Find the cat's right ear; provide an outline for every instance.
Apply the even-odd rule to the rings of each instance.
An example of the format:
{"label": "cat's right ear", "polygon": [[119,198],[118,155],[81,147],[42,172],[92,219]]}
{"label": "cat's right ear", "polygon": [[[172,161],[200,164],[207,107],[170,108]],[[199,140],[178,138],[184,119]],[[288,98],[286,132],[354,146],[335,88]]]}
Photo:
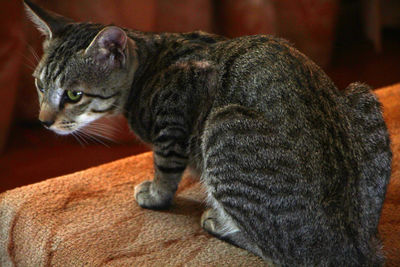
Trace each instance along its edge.
{"label": "cat's right ear", "polygon": [[126,59],[126,50],[128,39],[128,37],[124,30],[118,27],[114,26],[107,26],[98,33],[94,38],[90,44],[85,50],[84,54],[90,56],[102,65],[107,65],[112,68],[124,66]]}
{"label": "cat's right ear", "polygon": [[28,16],[37,27],[39,31],[40,31],[49,39],[51,39],[58,33],[69,23],[74,22],[70,19],[62,16],[47,10],[43,9],[32,2],[28,0],[24,0],[24,4],[26,12]]}

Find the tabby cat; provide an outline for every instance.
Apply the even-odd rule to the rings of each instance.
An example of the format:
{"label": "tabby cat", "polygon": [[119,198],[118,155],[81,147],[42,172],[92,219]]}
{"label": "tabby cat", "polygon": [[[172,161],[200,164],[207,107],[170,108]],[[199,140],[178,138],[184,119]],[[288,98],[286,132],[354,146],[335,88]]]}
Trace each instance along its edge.
{"label": "tabby cat", "polygon": [[363,83],[353,83],[345,91],[339,91],[325,73],[309,59],[284,40],[264,35],[251,36],[229,39],[199,31],[187,33],[146,33],[109,25],[79,23],[42,9],[29,1],[25,1],[27,12],[40,31],[45,35],[44,54],[34,73],[40,104],[40,120],[45,127],[59,134],[71,134],[102,116],[121,113],[125,115],[134,133],[153,147],[155,175],[153,181],[147,181],[135,187],[135,197],[141,208],[162,209],[170,206],[183,172],[187,167],[199,174],[201,183],[207,191],[210,209],[202,213],[201,224],[204,229],[219,238],[250,251],[275,264],[286,266],[380,266],[384,262],[377,228],[391,170],[391,154],[389,137],[378,100]]}

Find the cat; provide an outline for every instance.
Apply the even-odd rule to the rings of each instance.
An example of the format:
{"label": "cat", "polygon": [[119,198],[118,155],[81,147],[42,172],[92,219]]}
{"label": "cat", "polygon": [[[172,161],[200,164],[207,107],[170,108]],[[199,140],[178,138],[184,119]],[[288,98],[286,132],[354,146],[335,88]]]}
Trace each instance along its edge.
{"label": "cat", "polygon": [[100,117],[124,113],[132,130],[139,138],[153,147],[155,175],[153,181],[146,181],[135,187],[134,197],[142,208],[164,209],[170,206],[184,170],[188,167],[198,173],[207,194],[208,209],[202,215],[201,226],[212,235],[251,252],[271,263],[284,266],[378,266],[385,263],[377,228],[391,170],[390,140],[378,100],[367,85],[353,82],[345,91],[340,91],[319,67],[285,40],[265,35],[248,36],[231,39],[199,31],[187,33],[146,33],[109,25],[76,22],[41,8],[29,1],[25,0],[25,7],[31,19],[45,36],[43,56],[33,74],[39,97],[40,109],[39,119],[45,127],[59,134],[74,133]]}

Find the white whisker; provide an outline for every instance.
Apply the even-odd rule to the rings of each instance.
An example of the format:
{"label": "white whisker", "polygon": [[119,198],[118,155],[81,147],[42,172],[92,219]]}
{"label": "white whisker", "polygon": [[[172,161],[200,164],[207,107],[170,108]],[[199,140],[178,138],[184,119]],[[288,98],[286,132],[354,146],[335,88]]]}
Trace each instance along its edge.
{"label": "white whisker", "polygon": [[84,136],[86,135],[81,134],[83,133],[78,130],[77,133],[78,135],[83,141],[86,145],[89,145],[89,143],[87,139],[85,138],[88,138]]}
{"label": "white whisker", "polygon": [[36,66],[35,62],[31,60],[33,59],[29,57],[23,53],[20,53],[25,60],[24,65],[30,68],[31,69],[35,70]]}
{"label": "white whisker", "polygon": [[123,132],[119,129],[110,125],[108,125],[100,123],[92,123],[88,125],[87,124],[86,129],[93,133],[95,133],[102,136],[108,137],[110,138],[115,137],[115,133],[121,133]]}
{"label": "white whisker", "polygon": [[98,140],[102,139],[107,141],[110,142],[117,144],[118,142],[115,140],[107,136],[91,131],[87,131],[87,133],[92,134],[90,135],[97,138],[95,139],[100,139]]}
{"label": "white whisker", "polygon": [[79,130],[79,132],[81,136],[81,137],[85,137],[89,142],[99,143],[98,140],[94,139],[91,135],[89,135],[85,132],[84,132],[81,130]]}
{"label": "white whisker", "polygon": [[25,62],[30,64],[28,65],[34,68],[36,67],[36,64],[32,61],[33,60],[25,55],[23,55],[23,56],[27,62]]}
{"label": "white whisker", "polygon": [[115,138],[115,136],[114,132],[107,129],[96,127],[87,127],[86,130],[92,134],[99,135],[97,136],[102,136],[106,138],[111,139]]}
{"label": "white whisker", "polygon": [[39,63],[40,60],[38,55],[31,45],[28,43],[27,42],[27,46],[30,51],[36,60],[36,63]]}
{"label": "white whisker", "polygon": [[[95,126],[102,129],[110,131],[119,133],[123,133],[124,132],[121,128],[121,124],[116,125],[111,123],[109,124],[102,123],[98,122],[94,122],[89,125]],[[110,121],[110,118],[108,118],[106,119]]]}
{"label": "white whisker", "polygon": [[31,65],[24,63],[24,66],[33,71],[35,71],[35,67],[32,67]]}
{"label": "white whisker", "polygon": [[76,133],[73,132],[72,135],[78,142],[82,147],[84,146],[82,142],[78,137]]}
{"label": "white whisker", "polygon": [[92,135],[93,135],[106,140],[114,143],[118,143],[114,138],[116,137],[111,135],[108,133],[104,134],[104,132],[99,130],[100,129],[88,128],[85,130]]}
{"label": "white whisker", "polygon": [[109,147],[109,145],[102,141],[98,138],[96,137],[92,134],[88,132],[83,129],[82,130],[81,128],[80,133],[88,138],[92,139],[91,140],[101,144],[107,147]]}

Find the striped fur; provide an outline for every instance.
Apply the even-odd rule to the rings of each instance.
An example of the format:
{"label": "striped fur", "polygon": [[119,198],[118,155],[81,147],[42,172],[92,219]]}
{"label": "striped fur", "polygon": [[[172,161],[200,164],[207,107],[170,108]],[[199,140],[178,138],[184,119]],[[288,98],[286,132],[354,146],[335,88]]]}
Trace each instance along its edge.
{"label": "striped fur", "polygon": [[[144,141],[153,145],[155,176],[153,181],[147,181],[135,187],[135,197],[140,206],[155,209],[166,208],[170,205],[184,170],[188,166],[199,174],[208,194],[208,202],[211,208],[202,217],[202,226],[215,236],[251,251],[266,260],[284,266],[375,266],[383,264],[377,227],[391,169],[391,155],[389,138],[378,101],[364,84],[353,84],[343,92],[339,91],[321,69],[285,41],[271,36],[252,36],[229,39],[201,32],[175,34],[169,33],[146,33],[124,29],[129,42],[125,50],[109,50],[112,60],[119,57],[128,60],[117,67],[96,63],[96,53],[87,57],[83,54],[101,32],[108,31],[106,26],[87,23],[68,23],[61,31],[58,27],[53,39],[46,40],[44,56],[34,75],[40,80],[44,88],[38,88],[41,102],[55,111],[70,133],[86,124],[76,119],[84,115],[86,121],[113,113],[124,113],[133,131]],[[77,103],[62,102],[66,90],[82,90],[85,96]]]}

